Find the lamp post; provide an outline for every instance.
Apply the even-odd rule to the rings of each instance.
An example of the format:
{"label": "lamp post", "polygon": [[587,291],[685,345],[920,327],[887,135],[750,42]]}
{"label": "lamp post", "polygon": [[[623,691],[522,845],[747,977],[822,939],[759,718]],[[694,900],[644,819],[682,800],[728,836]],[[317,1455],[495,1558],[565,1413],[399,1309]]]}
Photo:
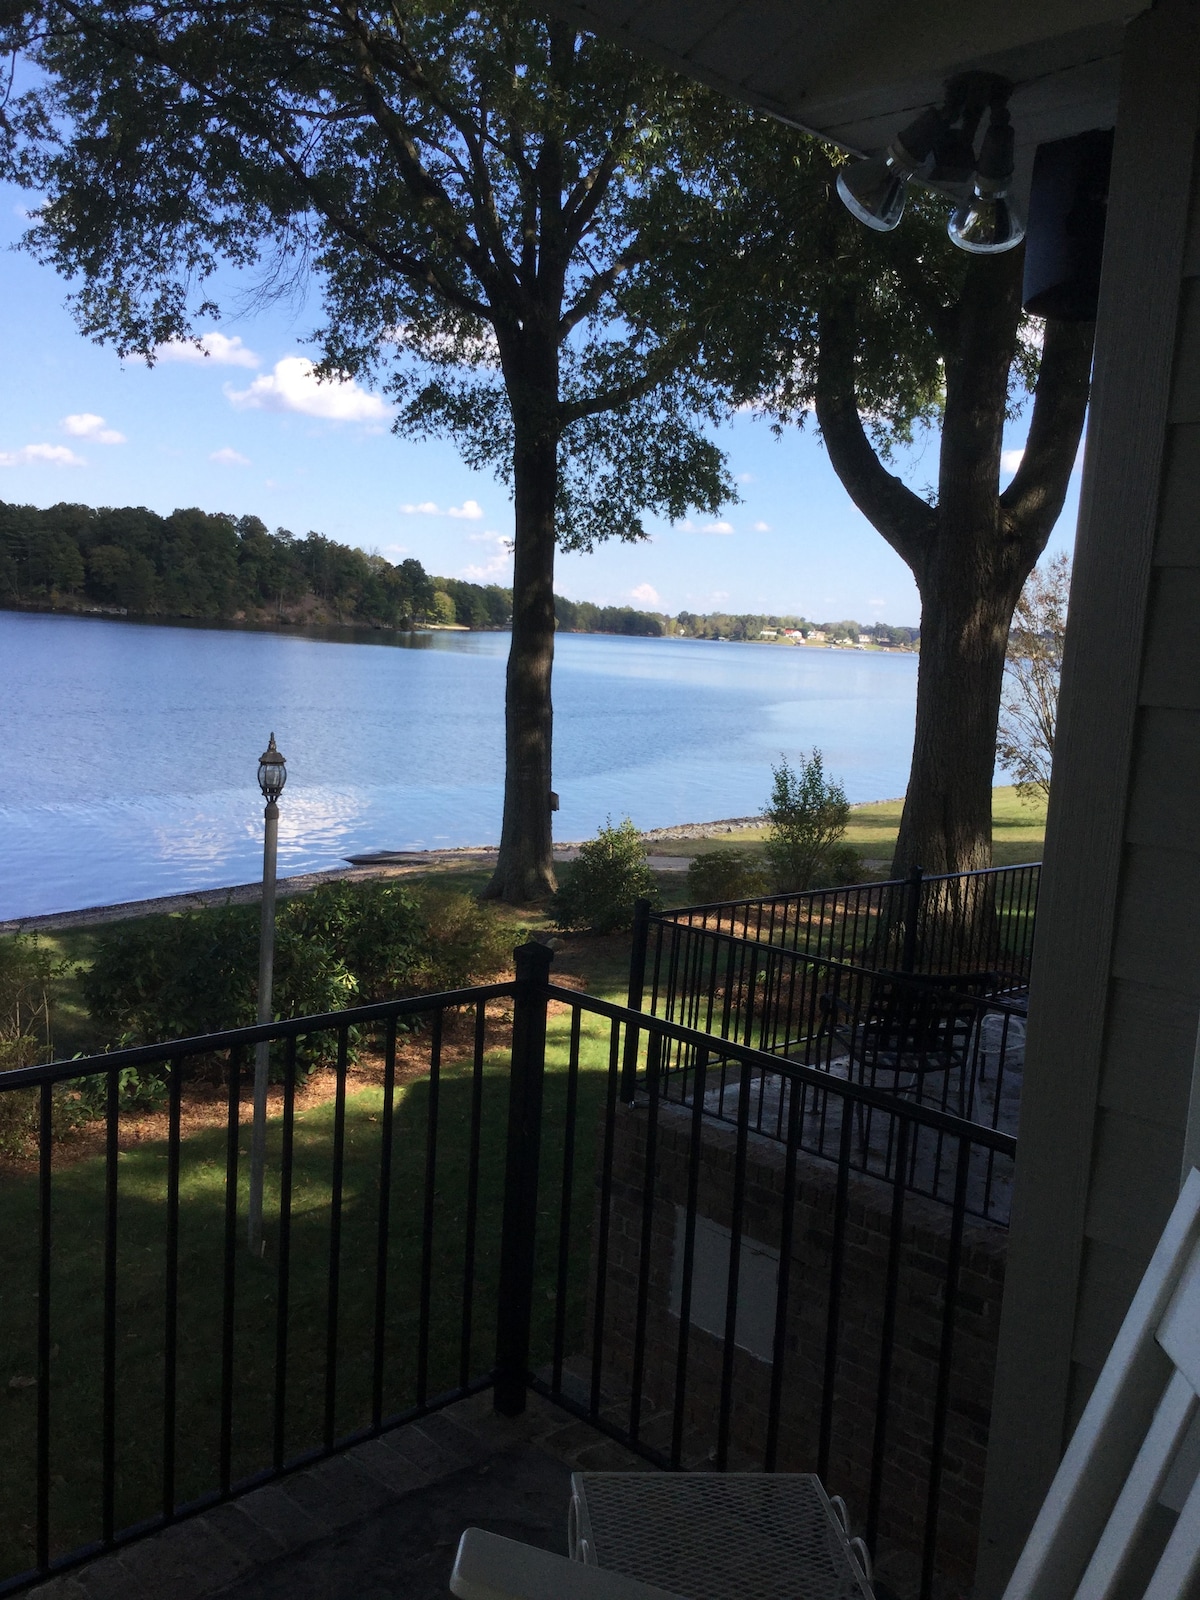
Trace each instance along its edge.
{"label": "lamp post", "polygon": [[[258,782],[266,803],[264,814],[264,851],[257,1022],[263,1024],[272,1021],[272,999],[278,811],[277,802],[286,782],[286,761],[277,750],[273,731],[267,749],[259,760]],[[264,1040],[256,1045],[247,1243],[251,1255],[257,1258],[263,1254],[262,1212],[269,1057],[269,1042]]]}

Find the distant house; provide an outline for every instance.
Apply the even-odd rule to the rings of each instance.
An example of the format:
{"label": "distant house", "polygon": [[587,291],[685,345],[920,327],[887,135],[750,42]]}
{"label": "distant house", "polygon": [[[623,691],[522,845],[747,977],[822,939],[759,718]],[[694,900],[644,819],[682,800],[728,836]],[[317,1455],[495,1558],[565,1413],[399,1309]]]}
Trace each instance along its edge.
{"label": "distant house", "polygon": [[777,630],[771,629],[764,629],[760,631],[759,637],[762,639],[775,639],[778,635]]}
{"label": "distant house", "polygon": [[814,642],[821,643],[825,642],[826,636],[824,632],[820,630],[813,630],[808,633],[806,637],[809,642]]}

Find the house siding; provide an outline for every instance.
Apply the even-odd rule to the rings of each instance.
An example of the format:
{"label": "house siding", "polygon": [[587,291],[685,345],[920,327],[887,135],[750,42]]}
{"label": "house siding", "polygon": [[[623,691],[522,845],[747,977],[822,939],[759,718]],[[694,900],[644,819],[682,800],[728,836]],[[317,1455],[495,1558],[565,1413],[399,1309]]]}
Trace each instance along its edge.
{"label": "house siding", "polygon": [[1195,0],[1164,0],[1127,30],[1090,420],[1032,990],[1012,1227],[976,1594],[1000,1593],[1177,1193],[1188,1147],[1200,989],[1200,607],[1200,9]]}

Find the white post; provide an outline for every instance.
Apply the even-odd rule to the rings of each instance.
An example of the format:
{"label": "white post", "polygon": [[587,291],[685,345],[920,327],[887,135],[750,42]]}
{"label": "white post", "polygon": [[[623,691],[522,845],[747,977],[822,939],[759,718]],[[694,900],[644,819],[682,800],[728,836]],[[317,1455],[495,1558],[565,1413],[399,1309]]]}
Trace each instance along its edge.
{"label": "white post", "polygon": [[[269,1054],[269,1041],[262,1041],[256,1046],[247,1241],[251,1256],[261,1258],[264,1248],[262,1223]],[[277,840],[279,810],[272,800],[265,807],[263,886],[262,894],[257,1021],[261,1024],[272,1021],[272,999]]]}

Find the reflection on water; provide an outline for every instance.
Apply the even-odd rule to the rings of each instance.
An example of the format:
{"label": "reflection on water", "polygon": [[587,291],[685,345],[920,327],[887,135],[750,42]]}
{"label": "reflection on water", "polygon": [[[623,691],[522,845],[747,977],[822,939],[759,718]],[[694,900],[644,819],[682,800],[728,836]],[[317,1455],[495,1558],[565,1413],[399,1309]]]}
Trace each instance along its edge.
{"label": "reflection on water", "polygon": [[[289,781],[281,805],[280,872],[327,867],[361,851],[496,842],[501,818],[506,634],[388,635],[371,631],[184,628],[0,612],[0,918],[253,880],[261,869],[261,803],[255,780],[257,757],[272,729],[288,761]],[[561,798],[556,837],[585,838],[609,815],[649,827],[755,813],[767,799],[771,762],[818,747],[853,801],[902,794],[910,758],[916,674],[915,657],[684,641],[565,635],[557,640],[555,675],[555,786]]]}

